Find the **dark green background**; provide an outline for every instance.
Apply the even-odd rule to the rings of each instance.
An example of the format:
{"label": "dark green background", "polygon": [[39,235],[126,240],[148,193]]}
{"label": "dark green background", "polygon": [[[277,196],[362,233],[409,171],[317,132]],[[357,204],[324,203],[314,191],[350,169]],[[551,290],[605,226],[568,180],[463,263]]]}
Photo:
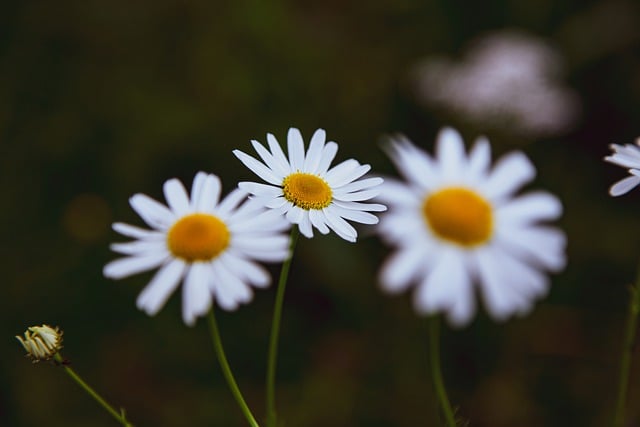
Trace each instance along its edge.
{"label": "dark green background", "polygon": [[[379,173],[396,174],[379,147],[382,135],[403,131],[420,146],[431,151],[436,130],[447,124],[458,126],[468,141],[486,131],[497,155],[516,148],[524,150],[539,168],[535,184],[560,196],[567,210],[560,223],[569,236],[569,268],[554,277],[551,292],[527,318],[497,325],[482,312],[467,329],[443,331],[443,370],[451,397],[470,426],[603,426],[611,416],[627,297],[640,255],[640,190],[615,200],[606,195],[608,186],[625,175],[624,170],[602,162],[610,143],[629,143],[640,134],[640,64],[638,3],[630,1],[380,1],[142,1],[4,1],[0,11],[0,216],[2,274],[0,290],[0,426],[111,426],[118,425],[59,370],[48,364],[31,365],[13,336],[36,324],[59,325],[65,332],[64,357],[113,404],[124,406],[136,426],[245,426],[216,364],[205,321],[189,329],[180,320],[179,294],[153,319],[135,309],[135,299],[151,274],[115,281],[102,278],[102,266],[114,257],[107,244],[121,239],[108,228],[113,220],[143,224],[126,203],[129,196],[139,191],[160,199],[162,182],[176,176],[189,184],[199,169],[220,175],[226,192],[253,175],[230,153],[233,148],[251,151],[249,139],[264,141],[267,131],[284,140],[289,126],[299,127],[307,139],[320,126],[340,145],[337,160],[355,157]],[[356,246],[331,236],[300,240],[292,268],[283,321],[278,389],[279,410],[288,427],[439,425],[427,367],[427,323],[412,312],[409,295],[389,298],[379,291],[375,276],[388,251],[368,229],[362,228]],[[583,106],[580,120],[570,132],[555,138],[525,140],[422,108],[415,98],[410,79],[413,65],[432,54],[459,55],[467,43],[486,32],[515,27],[552,41],[568,61],[566,83],[579,94]],[[274,291],[257,291],[255,301],[232,314],[218,313],[229,359],[252,408],[262,417],[265,355]],[[628,419],[636,426],[640,419],[640,357],[635,357]]]}

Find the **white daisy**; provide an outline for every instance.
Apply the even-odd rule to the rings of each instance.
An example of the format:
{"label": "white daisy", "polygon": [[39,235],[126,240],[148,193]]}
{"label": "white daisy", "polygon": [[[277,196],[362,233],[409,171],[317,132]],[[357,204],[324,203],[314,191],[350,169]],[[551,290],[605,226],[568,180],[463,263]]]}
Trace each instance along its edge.
{"label": "white daisy", "polygon": [[454,129],[446,128],[438,135],[435,159],[419,149],[405,138],[392,140],[389,155],[408,183],[386,180],[379,198],[388,203],[390,210],[382,219],[378,228],[383,238],[398,249],[381,269],[381,283],[386,291],[398,293],[415,283],[414,304],[418,312],[426,314],[445,312],[451,324],[459,326],[469,323],[475,313],[474,285],[479,287],[489,313],[497,320],[502,320],[513,314],[525,314],[532,308],[534,300],[545,295],[549,287],[548,278],[540,270],[559,271],[565,267],[565,235],[559,230],[539,223],[559,218],[563,208],[557,198],[547,192],[536,192],[515,196],[516,190],[534,178],[535,168],[522,152],[511,153],[499,160],[494,168],[490,170],[490,146],[487,138],[479,138],[469,155],[465,155],[463,139]]}
{"label": "white daisy", "polygon": [[156,268],[160,269],[137,298],[137,307],[152,316],[159,311],[183,279],[182,312],[184,323],[193,325],[197,317],[207,314],[214,299],[222,309],[233,310],[241,303],[250,302],[253,294],[250,285],[262,288],[270,284],[270,274],[254,261],[281,262],[288,256],[288,235],[279,233],[290,225],[278,215],[248,200],[246,192],[236,189],[220,202],[221,183],[217,176],[199,172],[194,179],[190,197],[182,184],[176,178],[166,181],[163,188],[168,207],[143,194],[137,194],[130,198],[130,205],[153,230],[148,230],[122,223],[113,223],[114,231],[137,240],[132,242],[111,244],[111,250],[128,256],[108,263],[103,270],[106,277],[118,279]]}
{"label": "white daisy", "polygon": [[300,232],[308,238],[313,237],[313,227],[317,229],[323,234],[329,233],[330,229],[347,241],[356,242],[357,232],[346,220],[367,224],[377,224],[378,218],[367,211],[386,211],[385,205],[370,203],[361,203],[376,196],[379,191],[377,187],[383,182],[382,178],[376,177],[358,179],[370,170],[370,165],[362,165],[354,159],[347,160],[329,169],[338,149],[336,142],[325,142],[326,134],[323,129],[316,130],[312,137],[306,154],[302,135],[298,129],[290,127],[287,138],[288,160],[275,137],[271,134],[266,134],[270,151],[254,139],[251,143],[264,163],[238,150],[232,152],[251,170],[268,183],[240,182],[239,187],[249,192],[260,203],[285,215],[288,221],[298,225]]}
{"label": "white daisy", "polygon": [[605,157],[605,161],[610,162],[628,169],[628,172],[632,175],[619,181],[612,186],[609,191],[611,196],[619,196],[625,194],[640,184],[640,138],[637,138],[636,145],[630,144],[620,145],[611,143],[610,148],[614,151],[613,155]]}

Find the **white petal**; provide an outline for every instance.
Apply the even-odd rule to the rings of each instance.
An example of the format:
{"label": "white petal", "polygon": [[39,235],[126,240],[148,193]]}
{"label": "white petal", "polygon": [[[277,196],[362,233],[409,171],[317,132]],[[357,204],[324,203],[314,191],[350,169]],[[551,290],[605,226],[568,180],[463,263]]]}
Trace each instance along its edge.
{"label": "white petal", "polygon": [[560,271],[565,267],[566,263],[565,249],[566,243],[566,236],[562,232],[555,228],[539,226],[525,227],[505,227],[500,232],[497,243],[506,246],[506,251],[523,260],[529,261],[534,263],[542,268],[552,271]]}
{"label": "white petal", "polygon": [[104,267],[103,272],[104,276],[113,279],[118,279],[156,268],[166,261],[169,257],[169,253],[165,251],[160,252],[156,252],[139,256],[128,257],[115,260],[109,263]]}
{"label": "white petal", "polygon": [[317,168],[320,163],[322,157],[322,153],[326,138],[326,132],[322,129],[317,129],[314,133],[311,139],[309,147],[307,151],[306,156],[304,161],[303,170],[309,173],[316,173]]}
{"label": "white petal", "polygon": [[267,196],[274,197],[281,196],[283,193],[282,188],[278,186],[273,186],[259,183],[251,182],[239,182],[238,187],[247,192],[254,195],[261,196]]}
{"label": "white petal", "polygon": [[164,183],[163,189],[165,197],[171,210],[178,216],[181,216],[187,213],[190,209],[190,202],[185,188],[181,182],[177,179],[170,179]]}
{"label": "white petal", "polygon": [[253,140],[251,142],[253,147],[262,159],[267,167],[281,180],[287,175],[289,174],[289,169],[287,164],[283,165],[280,161],[276,160],[272,154],[263,146],[257,141]]}
{"label": "white petal", "polygon": [[405,291],[411,285],[412,281],[418,278],[420,274],[426,274],[431,263],[431,259],[424,257],[428,252],[416,247],[407,247],[396,251],[383,265],[380,274],[380,279],[382,287],[385,291],[392,293],[397,293]]}
{"label": "white petal", "polygon": [[208,281],[211,274],[211,269],[209,265],[204,263],[196,262],[191,265],[186,275],[182,291],[182,311],[183,321],[190,326],[194,325],[197,317],[205,315],[211,307],[212,298],[208,286]]}
{"label": "white petal", "polygon": [[273,173],[273,171],[261,162],[239,150],[233,150],[233,154],[247,167],[262,179],[271,184],[278,185],[282,182],[282,178]]}
{"label": "white petal", "polygon": [[325,216],[327,225],[342,238],[350,242],[355,242],[357,237],[357,231],[349,224],[345,220],[334,214],[330,206],[322,210]]}
{"label": "white petal", "polygon": [[347,201],[333,200],[332,204],[348,209],[354,210],[367,211],[379,212],[386,211],[387,207],[385,205],[372,203],[363,203]]}
{"label": "white petal", "polygon": [[304,236],[308,238],[312,238],[313,237],[313,233],[312,226],[309,216],[309,211],[303,211],[300,221],[298,225],[300,231]]}
{"label": "white petal", "polygon": [[528,224],[536,222],[557,219],[562,213],[562,206],[558,198],[546,192],[536,191],[515,198],[495,210],[498,224],[504,221],[513,224]]}
{"label": "white petal", "polygon": [[346,185],[334,189],[334,194],[341,194],[353,192],[361,190],[372,187],[378,186],[383,183],[383,179],[379,177],[374,177],[360,180],[352,182]]}
{"label": "white petal", "polygon": [[484,137],[479,137],[476,141],[471,151],[470,150],[467,171],[467,175],[472,179],[483,179],[487,174],[489,170],[491,158],[491,148],[488,139]]}
{"label": "white petal", "polygon": [[231,192],[223,199],[221,201],[217,207],[216,213],[221,219],[225,219],[237,208],[239,204],[247,199],[247,193],[244,189],[237,188]]}
{"label": "white petal", "polygon": [[191,192],[191,198],[190,203],[192,211],[195,211],[197,206],[197,201],[199,200],[202,189],[207,176],[206,172],[198,172],[195,177],[192,185]]}
{"label": "white petal", "polygon": [[436,155],[444,176],[449,179],[459,177],[463,169],[465,159],[464,144],[461,136],[457,131],[452,128],[444,128],[439,133],[437,137],[436,148]]}
{"label": "white petal", "polygon": [[151,198],[143,194],[136,194],[129,199],[130,204],[132,207],[145,222],[150,226],[157,229],[164,230],[168,229],[172,225],[175,220],[175,215],[165,206]]}
{"label": "white petal", "polygon": [[496,164],[485,183],[483,183],[484,192],[491,200],[498,200],[509,196],[514,193],[521,187],[532,180],[535,176],[536,172],[534,166],[524,154],[520,152],[513,152],[502,157]]}
{"label": "white petal", "polygon": [[265,252],[272,251],[277,252],[283,249],[288,249],[289,237],[285,235],[278,235],[256,236],[248,235],[250,236],[234,236],[231,244],[234,250],[246,253]]}
{"label": "white petal", "polygon": [[230,231],[235,234],[239,235],[258,232],[267,233],[267,232],[271,233],[288,229],[290,225],[277,210],[271,210],[267,211],[259,212],[251,216],[242,219],[232,218],[227,225]]}
{"label": "white petal", "polygon": [[215,267],[217,271],[220,282],[215,284],[216,292],[217,295],[220,299],[220,306],[228,310],[235,310],[240,303],[247,303],[252,299],[253,293],[250,287],[236,276],[235,274],[227,269],[223,263],[216,263]]}
{"label": "white petal", "polygon": [[625,194],[637,186],[640,182],[640,177],[634,175],[625,178],[617,182],[610,187],[609,194],[612,196],[619,196]]}
{"label": "white petal", "polygon": [[269,147],[274,159],[278,164],[279,169],[285,171],[284,176],[292,172],[293,172],[289,163],[280,145],[274,135],[268,133],[267,136]]}
{"label": "white petal", "polygon": [[349,159],[339,164],[327,172],[325,176],[325,179],[332,188],[338,188],[352,182],[365,174],[371,169],[371,165],[360,165],[355,159]]}
{"label": "white petal", "polygon": [[309,211],[309,218],[313,226],[319,230],[323,234],[327,235],[330,231],[325,222],[325,217],[322,211],[313,209]]}
{"label": "white petal", "polygon": [[162,253],[167,253],[166,244],[163,240],[139,240],[137,241],[122,243],[115,243],[110,245],[111,250],[118,253],[128,255],[140,255],[164,252]]}
{"label": "white petal", "polygon": [[439,166],[432,160],[430,156],[423,151],[419,149],[404,136],[400,136],[391,140],[389,147],[387,150],[389,156],[401,174],[406,180],[424,190],[429,188],[436,179],[436,175],[439,171]]}
{"label": "white petal", "polygon": [[336,200],[347,201],[363,201],[371,199],[379,195],[381,190],[376,188],[377,189],[361,191],[351,193],[343,194],[335,194],[334,197]]}
{"label": "white petal", "polygon": [[242,280],[245,280],[257,287],[262,288],[269,286],[271,279],[269,272],[259,264],[226,252],[219,257],[220,262],[222,262],[229,271],[231,271],[240,276]]}
{"label": "white petal", "polygon": [[286,215],[286,219],[293,224],[299,224],[301,221],[304,214],[304,210],[296,206],[293,206],[293,208],[287,211]]}
{"label": "white petal", "polygon": [[149,284],[143,290],[138,297],[136,303],[138,308],[144,311],[149,315],[155,315],[164,305],[179,284],[187,266],[183,261],[174,259],[159,270]]}
{"label": "white petal", "polygon": [[303,167],[305,154],[304,149],[304,145],[301,133],[297,128],[290,128],[288,132],[287,140],[288,146],[288,150],[289,160],[291,167],[292,171],[304,171]]}
{"label": "white petal", "polygon": [[317,167],[316,172],[319,176],[324,176],[328,170],[332,162],[336,155],[338,149],[338,145],[334,142],[327,142],[324,146],[322,152],[321,160]]}
{"label": "white petal", "polygon": [[464,267],[459,255],[456,251],[449,248],[445,248],[437,255],[437,259],[433,261],[433,267],[428,275],[427,274],[414,293],[414,305],[417,312],[425,314],[431,314],[448,310],[453,304],[456,298],[455,289],[450,286],[450,281],[460,280],[461,275],[466,274]]}
{"label": "white petal", "polygon": [[138,227],[123,223],[114,223],[112,226],[113,230],[125,236],[137,239],[150,240],[159,240],[164,239],[165,233],[143,229]]}
{"label": "white petal", "polygon": [[426,194],[421,197],[409,186],[399,181],[387,179],[383,183],[379,188],[380,192],[375,198],[381,201],[393,205],[409,206],[412,207],[422,203],[422,200]]}
{"label": "white petal", "polygon": [[221,189],[221,183],[219,178],[215,175],[209,174],[206,178],[203,184],[199,199],[196,203],[197,209],[198,212],[214,213],[220,197]]}
{"label": "white petal", "polygon": [[364,224],[376,224],[380,221],[376,216],[367,212],[346,209],[335,205],[331,207],[332,211],[341,217],[349,220]]}

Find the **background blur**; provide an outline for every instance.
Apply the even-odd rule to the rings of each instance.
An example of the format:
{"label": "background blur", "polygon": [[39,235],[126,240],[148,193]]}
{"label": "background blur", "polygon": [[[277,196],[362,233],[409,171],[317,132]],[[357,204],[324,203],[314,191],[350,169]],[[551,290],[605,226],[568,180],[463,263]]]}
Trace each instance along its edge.
{"label": "background blur", "polygon": [[[617,368],[630,284],[635,278],[640,250],[640,190],[613,200],[606,190],[627,172],[602,161],[610,143],[631,143],[640,133],[640,7],[632,0],[605,1],[497,0],[476,3],[458,0],[276,1],[239,0],[231,2],[184,0],[148,1],[39,1],[3,2],[0,18],[0,226],[3,281],[0,287],[0,426],[113,426],[117,424],[60,370],[46,363],[31,365],[14,337],[31,325],[49,323],[65,330],[64,354],[76,370],[114,405],[124,406],[136,426],[245,426],[215,360],[205,321],[190,329],[181,322],[179,294],[153,319],[135,309],[135,298],[152,274],[112,282],[101,277],[103,264],[115,258],[107,244],[122,239],[109,229],[114,220],[143,225],[126,201],[138,191],[160,199],[163,181],[176,176],[188,185],[199,169],[220,175],[226,191],[254,176],[230,153],[235,148],[251,152],[250,139],[264,140],[269,131],[285,142],[287,128],[298,126],[307,140],[318,126],[340,145],[337,161],[355,157],[380,174],[396,175],[380,148],[382,136],[401,131],[430,152],[439,127],[453,124],[469,142],[482,132],[491,139],[495,156],[514,149],[523,149],[539,169],[534,187],[551,191],[562,198],[566,211],[560,223],[569,236],[569,268],[554,277],[551,292],[528,317],[497,325],[482,312],[467,329],[443,329],[443,373],[453,402],[471,426],[602,426],[610,420],[617,384]],[[289,427],[437,425],[436,405],[427,368],[427,322],[413,313],[409,294],[392,298],[380,293],[375,275],[389,251],[369,229],[361,228],[357,246],[330,235],[299,241],[290,277],[281,334],[278,405]],[[546,134],[516,128],[513,121],[464,117],[430,101],[419,70],[434,57],[460,61],[478,39],[503,30],[521,32],[543,41],[559,55],[553,78],[576,98],[571,120]],[[274,292],[271,288],[234,313],[217,313],[229,359],[252,408],[261,417],[267,340]],[[629,425],[640,425],[640,354],[635,353],[630,393]]]}

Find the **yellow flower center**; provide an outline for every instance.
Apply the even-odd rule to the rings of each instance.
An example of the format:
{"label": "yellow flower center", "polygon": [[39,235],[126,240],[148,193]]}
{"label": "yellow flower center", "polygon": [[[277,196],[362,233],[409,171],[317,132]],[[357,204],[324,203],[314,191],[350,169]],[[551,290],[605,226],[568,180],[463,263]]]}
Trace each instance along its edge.
{"label": "yellow flower center", "polygon": [[189,262],[211,260],[221,253],[229,245],[230,234],[224,222],[215,216],[209,214],[195,213],[186,216],[177,221],[170,229],[167,236],[167,243],[170,250],[174,256],[181,258]]}
{"label": "yellow flower center", "polygon": [[492,206],[483,198],[473,191],[459,187],[450,187],[438,191],[428,196],[423,203],[423,213],[428,224],[434,233],[440,238],[467,247],[471,247],[484,243],[491,238],[493,227]]}
{"label": "yellow flower center", "polygon": [[328,183],[321,178],[313,174],[297,172],[287,176],[283,181],[282,185],[285,198],[296,206],[306,210],[315,209],[322,209],[330,205],[332,198],[332,191]]}

